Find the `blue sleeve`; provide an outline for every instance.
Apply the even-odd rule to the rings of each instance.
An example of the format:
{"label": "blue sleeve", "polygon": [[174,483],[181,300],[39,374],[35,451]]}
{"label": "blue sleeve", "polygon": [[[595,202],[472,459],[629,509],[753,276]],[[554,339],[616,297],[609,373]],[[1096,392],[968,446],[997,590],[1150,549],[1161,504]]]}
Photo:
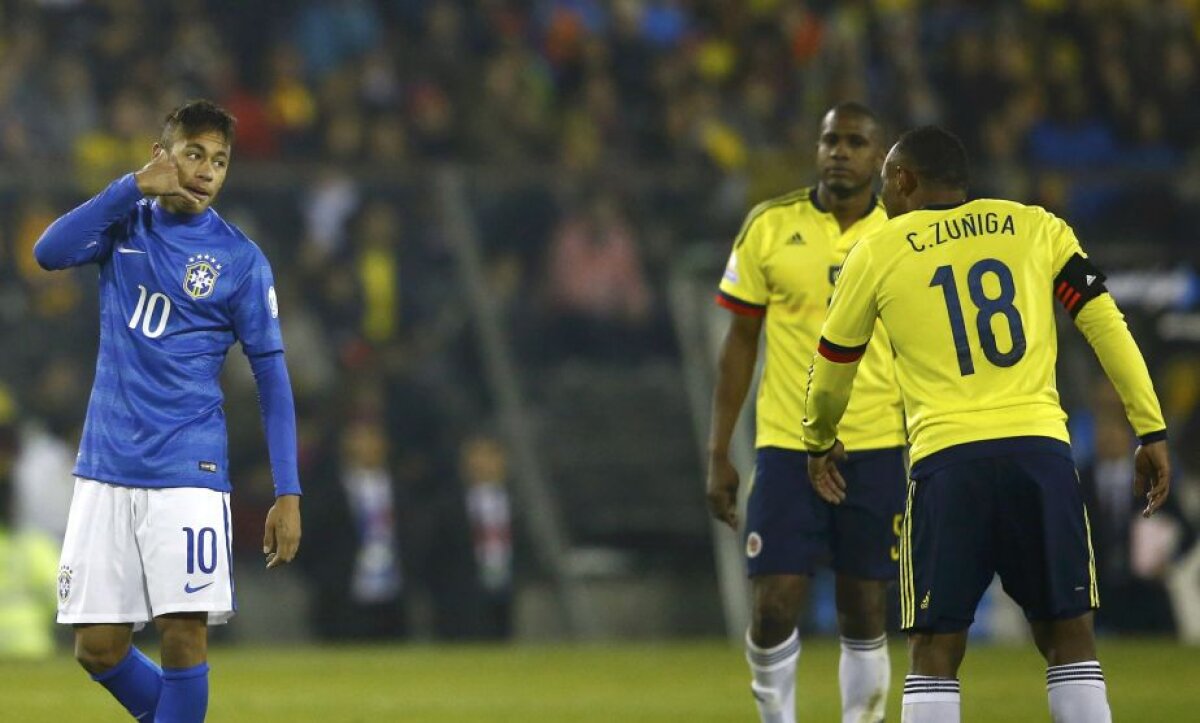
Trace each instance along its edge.
{"label": "blue sleeve", "polygon": [[115,181],[99,194],[59,218],[47,228],[35,245],[34,255],[39,265],[48,270],[58,270],[106,259],[111,253],[113,237],[106,232],[125,217],[142,196],[132,172]]}
{"label": "blue sleeve", "polygon": [[276,496],[301,494],[297,463],[297,442],[294,400],[284,356],[281,350],[271,353],[249,356],[251,367],[257,384],[260,407],[265,430]]}
{"label": "blue sleeve", "polygon": [[249,269],[231,298],[231,310],[235,335],[241,343],[246,354],[251,357],[284,350],[282,335],[278,318],[279,312],[271,268],[265,257],[255,248]]}

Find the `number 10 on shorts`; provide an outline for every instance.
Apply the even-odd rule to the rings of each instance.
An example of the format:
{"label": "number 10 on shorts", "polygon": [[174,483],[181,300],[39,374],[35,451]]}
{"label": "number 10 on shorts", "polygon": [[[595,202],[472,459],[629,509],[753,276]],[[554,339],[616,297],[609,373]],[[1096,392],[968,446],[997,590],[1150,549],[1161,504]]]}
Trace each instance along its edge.
{"label": "number 10 on shorts", "polygon": [[187,557],[187,574],[191,575],[196,573],[197,565],[201,574],[211,574],[215,570],[217,562],[217,536],[214,528],[208,527],[201,528],[198,533],[192,527],[182,527],[186,537]]}

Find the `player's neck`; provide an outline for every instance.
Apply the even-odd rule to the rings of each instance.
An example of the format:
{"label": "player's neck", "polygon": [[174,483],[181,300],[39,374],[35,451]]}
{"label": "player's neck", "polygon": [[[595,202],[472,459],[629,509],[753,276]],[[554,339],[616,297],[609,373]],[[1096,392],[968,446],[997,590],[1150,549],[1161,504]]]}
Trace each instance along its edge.
{"label": "player's neck", "polygon": [[869,185],[848,195],[840,195],[832,192],[823,183],[818,185],[817,192],[817,198],[823,209],[834,216],[843,232],[856,223],[870,212],[875,203],[875,195]]}
{"label": "player's neck", "polygon": [[913,199],[913,210],[920,210],[930,208],[944,208],[956,206],[966,202],[967,198],[965,192],[957,190],[951,191],[934,191],[923,194],[919,197]]}
{"label": "player's neck", "polygon": [[168,225],[196,226],[205,222],[207,218],[206,209],[198,213],[185,209],[180,210],[176,205],[164,203],[165,197],[158,197],[154,205],[155,216],[158,220]]}

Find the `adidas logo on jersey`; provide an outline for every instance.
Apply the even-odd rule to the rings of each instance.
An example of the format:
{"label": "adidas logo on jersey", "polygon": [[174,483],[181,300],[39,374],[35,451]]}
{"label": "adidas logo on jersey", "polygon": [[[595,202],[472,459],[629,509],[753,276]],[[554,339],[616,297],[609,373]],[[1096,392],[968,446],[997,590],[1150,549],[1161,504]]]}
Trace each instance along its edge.
{"label": "adidas logo on jersey", "polygon": [[1089,274],[1085,276],[1086,286],[1091,286],[1097,278],[1098,276]]}
{"label": "adidas logo on jersey", "polygon": [[788,239],[787,245],[805,245],[806,243],[803,238],[799,232],[795,232],[789,240]]}

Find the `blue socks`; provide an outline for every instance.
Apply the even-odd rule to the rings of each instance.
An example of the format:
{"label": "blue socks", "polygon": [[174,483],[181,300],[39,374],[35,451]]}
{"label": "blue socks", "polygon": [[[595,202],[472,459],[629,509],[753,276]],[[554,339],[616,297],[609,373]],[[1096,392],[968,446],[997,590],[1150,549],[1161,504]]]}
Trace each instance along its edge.
{"label": "blue socks", "polygon": [[120,663],[111,669],[97,675],[91,675],[92,679],[105,687],[129,712],[135,719],[149,723],[153,720],[163,686],[163,674],[159,667],[132,645],[130,650]]}
{"label": "blue socks", "polygon": [[162,688],[154,723],[203,723],[206,714],[208,702],[208,676],[209,668],[206,662],[189,668],[164,668]]}

